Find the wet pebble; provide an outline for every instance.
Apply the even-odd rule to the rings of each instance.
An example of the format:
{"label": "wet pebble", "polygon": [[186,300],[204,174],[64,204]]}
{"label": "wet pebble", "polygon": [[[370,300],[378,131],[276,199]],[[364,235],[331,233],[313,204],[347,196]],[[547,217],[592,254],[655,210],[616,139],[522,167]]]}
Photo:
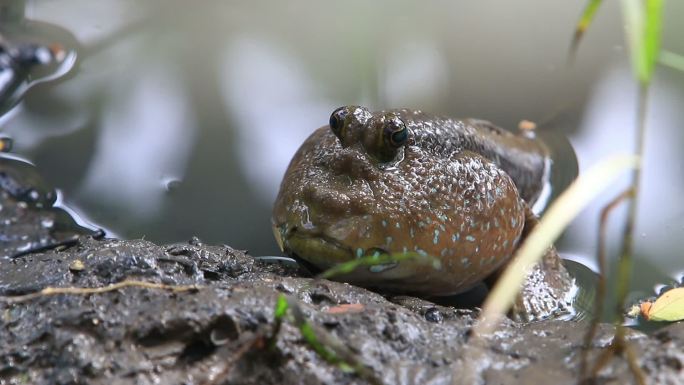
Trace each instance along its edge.
{"label": "wet pebble", "polygon": [[427,321],[435,323],[439,323],[443,321],[443,317],[444,318],[442,314],[438,309],[433,307],[429,309],[425,312],[424,316]]}
{"label": "wet pebble", "polygon": [[77,259],[73,261],[72,261],[69,266],[69,270],[73,272],[77,272],[81,271],[85,269],[85,266],[82,260]]}
{"label": "wet pebble", "polygon": [[12,139],[8,137],[0,136],[0,152],[10,152],[12,148],[13,143]]}

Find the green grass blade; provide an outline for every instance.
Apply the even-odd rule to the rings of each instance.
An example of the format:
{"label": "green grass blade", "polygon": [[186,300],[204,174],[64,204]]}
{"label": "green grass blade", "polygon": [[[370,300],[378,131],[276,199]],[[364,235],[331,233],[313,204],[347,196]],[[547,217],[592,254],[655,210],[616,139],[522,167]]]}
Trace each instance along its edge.
{"label": "green grass blade", "polygon": [[645,85],[650,83],[659,54],[661,35],[663,0],[623,0],[624,17],[630,50],[633,69],[638,81]]}
{"label": "green grass blade", "polygon": [[302,324],[298,325],[300,332],[305,340],[319,356],[329,363],[338,366],[343,371],[349,373],[355,373],[356,369],[353,365],[345,361],[336,354],[334,350],[330,349],[323,344],[311,324],[307,322],[303,322]]}
{"label": "green grass blade", "polygon": [[597,11],[602,3],[602,0],[588,0],[585,6],[578,22],[577,22],[573,39],[571,46],[570,53],[572,56],[576,51],[580,41],[584,35],[586,31],[593,21]]}
{"label": "green grass blade", "polygon": [[414,252],[406,252],[408,253],[379,254],[367,256],[343,263],[337,265],[323,272],[316,277],[320,279],[328,279],[339,275],[351,273],[361,266],[370,266],[394,263],[399,263],[403,261],[409,261],[413,260],[422,263],[432,264],[433,268],[440,269],[441,265],[439,259],[428,255],[425,255]]}
{"label": "green grass blade", "polygon": [[684,72],[684,56],[668,51],[663,50],[660,54],[659,61],[660,64],[664,65],[677,70]]}
{"label": "green grass blade", "polygon": [[274,317],[276,320],[280,320],[283,318],[287,311],[289,306],[288,303],[286,296],[284,294],[280,294],[277,299],[276,305],[274,313]]}
{"label": "green grass blade", "polygon": [[661,38],[662,22],[662,12],[664,0],[647,0],[646,3],[645,13],[644,48],[645,62],[649,83],[654,71],[655,65],[659,56]]}
{"label": "green grass blade", "polygon": [[276,347],[277,339],[283,324],[286,315],[289,308],[289,303],[287,298],[285,294],[279,294],[276,301],[274,312],[274,326],[273,331],[271,335],[268,339],[268,343],[269,349],[273,349]]}
{"label": "green grass blade", "polygon": [[594,18],[596,13],[600,6],[603,0],[589,0],[586,4],[579,21],[576,26],[576,34],[582,35],[588,28],[591,24]]}
{"label": "green grass blade", "polygon": [[523,282],[532,266],[540,260],[546,250],[561,233],[575,216],[596,196],[613,182],[623,171],[639,167],[639,157],[631,155],[622,155],[605,160],[577,178],[558,198],[549,208],[546,213],[541,219],[539,224],[527,237],[487,298],[483,306],[480,320],[473,331],[478,335],[487,334],[492,332],[501,317],[506,313],[513,303]]}
{"label": "green grass blade", "polygon": [[336,366],[344,372],[351,373],[358,375],[368,383],[375,385],[380,385],[384,383],[375,375],[374,371],[366,366],[362,357],[357,352],[353,351],[342,341],[319,326],[308,321],[301,307],[296,299],[290,295],[285,298],[291,311],[293,323],[299,330],[303,338],[306,342],[322,359],[331,364]]}
{"label": "green grass blade", "polygon": [[626,28],[626,32],[632,65],[633,71],[637,78],[640,82],[647,83],[646,69],[644,64],[643,43],[643,15],[644,11],[640,0],[623,0],[623,15]]}

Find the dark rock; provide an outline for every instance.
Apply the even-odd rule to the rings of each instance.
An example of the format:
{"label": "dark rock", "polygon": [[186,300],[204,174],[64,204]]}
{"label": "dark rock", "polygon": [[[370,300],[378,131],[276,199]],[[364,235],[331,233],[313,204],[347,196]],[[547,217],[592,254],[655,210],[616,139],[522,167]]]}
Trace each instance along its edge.
{"label": "dark rock", "polygon": [[102,236],[100,231],[78,225],[68,212],[60,207],[55,207],[57,192],[45,183],[35,169],[30,163],[4,155],[0,155],[0,259],[11,258],[37,251],[66,246],[74,244],[81,235]]}

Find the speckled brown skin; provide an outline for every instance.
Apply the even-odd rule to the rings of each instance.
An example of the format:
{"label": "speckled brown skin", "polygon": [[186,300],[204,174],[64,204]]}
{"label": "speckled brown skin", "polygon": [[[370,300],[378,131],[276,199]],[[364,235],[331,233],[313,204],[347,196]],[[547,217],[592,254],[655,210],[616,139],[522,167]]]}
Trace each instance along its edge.
{"label": "speckled brown skin", "polygon": [[[445,295],[464,291],[493,273],[510,258],[519,242],[531,204],[539,197],[548,166],[546,147],[537,140],[521,135],[514,135],[485,121],[442,118],[407,109],[371,113],[366,108],[351,106],[343,109],[337,133],[327,125],[317,130],[305,141],[292,160],[283,179],[273,212],[274,231],[284,251],[304,259],[322,269],[365,255],[410,253],[433,256],[440,261],[440,269],[420,259],[360,269],[339,279],[364,286],[391,291],[427,295]],[[406,142],[396,147],[387,144],[388,122],[405,125],[408,135]]]}

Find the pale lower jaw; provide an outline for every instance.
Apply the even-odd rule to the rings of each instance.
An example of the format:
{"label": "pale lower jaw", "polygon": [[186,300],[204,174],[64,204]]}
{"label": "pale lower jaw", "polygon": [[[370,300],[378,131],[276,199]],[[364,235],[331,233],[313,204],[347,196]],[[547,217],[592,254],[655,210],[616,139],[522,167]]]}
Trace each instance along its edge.
{"label": "pale lower jaw", "polygon": [[353,259],[353,255],[350,249],[332,240],[319,236],[303,235],[295,233],[282,240],[283,242],[283,248],[286,253],[292,253],[316,266],[321,269],[327,269],[337,264],[347,262]]}

